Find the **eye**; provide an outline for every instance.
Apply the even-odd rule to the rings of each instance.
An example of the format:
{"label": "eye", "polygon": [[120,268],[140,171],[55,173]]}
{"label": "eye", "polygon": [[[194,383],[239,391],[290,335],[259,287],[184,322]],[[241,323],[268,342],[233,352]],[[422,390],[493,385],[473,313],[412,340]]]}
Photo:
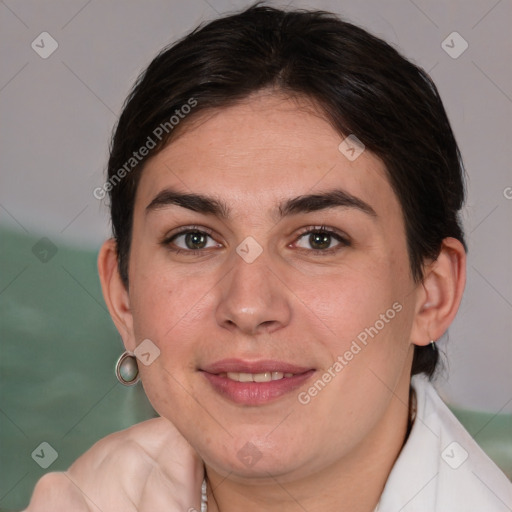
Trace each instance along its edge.
{"label": "eye", "polygon": [[194,253],[203,251],[203,250],[222,246],[214,240],[210,234],[204,231],[196,229],[188,229],[182,231],[167,238],[163,243],[175,252],[190,252]]}
{"label": "eye", "polygon": [[310,229],[300,235],[294,245],[301,249],[308,249],[319,252],[332,252],[342,247],[351,245],[347,238],[335,231],[324,227],[319,227],[317,228]]}

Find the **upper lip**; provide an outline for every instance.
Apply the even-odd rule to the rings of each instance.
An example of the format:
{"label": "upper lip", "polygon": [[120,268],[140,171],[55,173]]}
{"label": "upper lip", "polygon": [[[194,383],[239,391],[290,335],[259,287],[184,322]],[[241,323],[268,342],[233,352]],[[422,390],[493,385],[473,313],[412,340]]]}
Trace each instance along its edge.
{"label": "upper lip", "polygon": [[275,360],[243,361],[245,360],[230,358],[232,359],[223,359],[201,367],[200,369],[208,373],[215,374],[226,373],[230,372],[247,373],[255,374],[269,372],[277,372],[299,374],[312,370],[312,368],[300,366],[281,361]]}

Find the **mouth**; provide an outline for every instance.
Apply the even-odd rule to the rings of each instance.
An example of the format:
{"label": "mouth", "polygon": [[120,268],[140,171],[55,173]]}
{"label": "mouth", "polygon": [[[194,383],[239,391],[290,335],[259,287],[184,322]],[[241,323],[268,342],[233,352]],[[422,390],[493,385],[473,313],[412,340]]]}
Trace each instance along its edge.
{"label": "mouth", "polygon": [[251,362],[234,359],[226,359],[200,369],[213,391],[232,402],[242,405],[261,405],[272,402],[294,391],[304,384],[315,372],[313,368],[301,367],[278,361],[261,361]]}
{"label": "mouth", "polygon": [[225,377],[231,380],[238,382],[268,382],[278,380],[285,378],[292,378],[295,374],[289,372],[285,373],[276,371],[272,372],[253,373],[235,372],[231,372],[218,374],[219,377]]}

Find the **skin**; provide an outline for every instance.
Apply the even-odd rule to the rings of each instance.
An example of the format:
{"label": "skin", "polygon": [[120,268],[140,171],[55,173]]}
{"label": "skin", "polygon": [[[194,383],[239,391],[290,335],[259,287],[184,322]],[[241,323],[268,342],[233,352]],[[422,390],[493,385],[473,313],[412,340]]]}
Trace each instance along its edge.
{"label": "skin", "polygon": [[[150,339],[161,353],[148,367],[139,363],[143,384],[150,401],[162,418],[141,424],[133,436],[135,448],[161,439],[160,449],[172,442],[181,444],[189,475],[186,486],[177,486],[178,466],[166,457],[154,457],[150,465],[161,469],[176,489],[198,492],[198,468],[204,462],[209,484],[209,511],[265,510],[325,512],[339,510],[340,502],[350,511],[369,512],[376,506],[388,475],[403,445],[407,427],[410,372],[414,345],[425,345],[443,335],[457,312],[465,281],[465,252],[460,242],[446,238],[437,261],[425,263],[424,282],[416,283],[411,277],[401,208],[387,178],[383,162],[366,150],[352,163],[337,149],[342,138],[306,100],[286,98],[278,93],[260,92],[238,105],[196,118],[172,143],[147,162],[137,190],[129,267],[129,290],[125,288],[118,274],[115,242],[105,241],[98,259],[101,282],[108,308],[128,350],[133,351],[143,340]],[[214,361],[232,357],[248,360],[275,359],[314,369],[316,373],[299,389],[264,405],[252,406],[236,404],[217,393],[199,370]],[[397,302],[402,308],[306,406],[298,401],[298,392],[308,390],[350,347],[352,342]],[[372,207],[375,216],[348,205],[278,216],[278,205],[297,196],[321,193],[340,188]],[[201,194],[223,202],[231,212],[225,217],[197,212],[169,203],[146,209],[160,191],[170,188],[178,192]],[[190,253],[184,236],[171,239],[179,230],[190,226],[211,232],[205,248]],[[348,244],[327,236],[328,248],[314,250],[308,232],[323,225],[348,238]],[[97,449],[84,464],[79,460],[71,470],[86,482],[96,459],[110,452],[107,437],[102,451]],[[263,252],[250,264],[238,255],[236,248],[249,235],[257,241]],[[237,453],[248,442],[260,459],[248,466]],[[183,504],[197,508],[192,496],[175,496]],[[144,485],[136,498],[144,507]],[[152,430],[162,428],[159,439]],[[132,465],[142,457],[130,457]]]}

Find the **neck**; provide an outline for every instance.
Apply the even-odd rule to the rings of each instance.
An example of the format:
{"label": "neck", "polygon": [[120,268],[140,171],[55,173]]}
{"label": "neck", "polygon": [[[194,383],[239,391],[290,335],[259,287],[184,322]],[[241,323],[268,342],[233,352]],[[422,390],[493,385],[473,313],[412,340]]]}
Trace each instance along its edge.
{"label": "neck", "polygon": [[321,471],[296,479],[269,476],[265,479],[255,479],[235,480],[217,473],[211,468],[206,467],[208,486],[208,512],[264,511],[296,512],[300,510],[311,512],[338,512],[343,509],[353,512],[373,512],[378,503],[387,479],[405,441],[408,431],[409,379],[399,384],[385,414],[362,443],[342,458]]}

